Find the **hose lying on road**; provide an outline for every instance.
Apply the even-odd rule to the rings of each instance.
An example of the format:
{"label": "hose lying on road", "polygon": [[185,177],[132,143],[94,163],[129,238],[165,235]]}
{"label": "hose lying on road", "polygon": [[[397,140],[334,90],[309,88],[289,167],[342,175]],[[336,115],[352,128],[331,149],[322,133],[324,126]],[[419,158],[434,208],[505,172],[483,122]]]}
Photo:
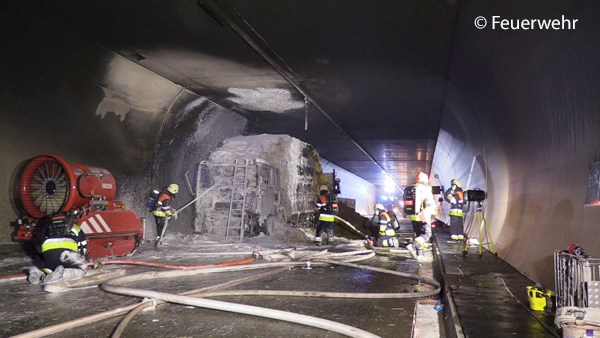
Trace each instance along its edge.
{"label": "hose lying on road", "polygon": [[[80,318],[71,321],[58,324],[14,336],[20,338],[32,338],[45,336],[80,326],[121,315],[134,309],[140,304],[136,303],[125,307],[120,307],[116,309],[109,310],[101,313]],[[254,261],[256,257],[254,256],[248,259],[209,265],[204,265],[207,267],[212,267],[222,265],[246,264],[249,262]]]}
{"label": "hose lying on road", "polygon": [[[284,311],[206,299],[198,299],[149,290],[143,290],[119,286],[121,284],[148,279],[195,275],[205,273],[259,269],[277,266],[305,265],[301,262],[271,262],[242,266],[219,268],[210,268],[199,270],[169,271],[154,273],[145,273],[133,276],[120,277],[109,281],[102,284],[102,288],[107,291],[125,295],[158,299],[170,302],[224,311],[246,314],[296,323],[315,327],[343,334],[352,337],[377,337],[370,333],[356,328],[331,321]],[[311,265],[335,264],[355,268],[367,269],[421,280],[434,286],[435,290],[410,294],[406,293],[386,293],[382,294],[374,293],[361,294],[349,293],[336,293],[293,291],[264,291],[260,290],[242,291],[233,291],[214,293],[202,293],[201,298],[216,295],[261,294],[277,294],[295,296],[312,296],[358,298],[420,298],[434,295],[440,293],[440,285],[435,281],[424,277],[383,269],[348,263],[350,261],[358,261],[367,259],[374,256],[374,252],[364,251],[359,251],[354,254],[360,256],[347,259],[343,262],[328,260],[321,261],[317,257]]]}
{"label": "hose lying on road", "polygon": [[[191,270],[179,270],[159,272],[149,272],[131,276],[119,277],[104,283],[101,286],[104,291],[125,295],[148,298],[152,298],[169,302],[249,315],[274,319],[296,323],[319,328],[353,337],[375,338],[379,336],[351,326],[320,318],[284,311],[207,299],[184,296],[161,292],[118,286],[118,284],[137,282],[148,279],[163,278],[181,276],[188,276],[207,273],[261,269],[279,266],[305,265],[305,262],[272,262],[241,266],[219,267]],[[351,259],[355,261],[372,257],[375,253],[369,253],[363,257]],[[312,265],[326,265],[327,263],[316,262]]]}
{"label": "hose lying on road", "polygon": [[[196,290],[189,291],[179,295],[121,287],[116,284],[134,282],[146,279],[176,277],[218,272],[273,268],[277,267],[287,269],[292,266],[302,266],[308,264],[305,262],[273,262],[239,266],[230,266],[218,267],[214,265],[202,265],[207,267],[200,269],[185,269],[157,272],[148,272],[132,276],[127,276],[114,279],[102,284],[103,289],[110,292],[157,299],[157,303],[172,302],[253,315],[257,315],[256,311],[269,312],[267,318],[282,319],[288,321],[314,326],[348,335],[354,337],[377,337],[373,334],[351,327],[345,327],[338,323],[281,311],[205,299],[198,299],[184,296],[216,289],[230,283],[235,284],[238,280],[219,285],[206,287]],[[310,253],[311,261],[311,266],[324,266],[330,264],[344,265],[348,267],[366,269],[388,273],[400,276],[419,280],[434,286],[435,290],[416,293],[407,293],[400,297],[393,294],[378,294],[374,293],[352,297],[353,298],[381,298],[377,295],[395,298],[422,298],[439,293],[439,284],[435,281],[420,276],[400,273],[400,272],[361,265],[355,265],[350,263],[374,257],[375,253],[367,250],[361,251],[323,255],[323,252]],[[136,304],[112,310],[23,334],[16,337],[38,337],[66,330],[78,326],[120,315],[138,308],[135,312],[122,321],[115,333],[117,338],[132,317],[145,308],[152,305],[148,303]],[[315,296],[325,297],[338,296],[344,293],[321,293],[307,292]],[[349,258],[343,261],[331,260],[335,257]],[[260,279],[264,274],[239,279],[243,280],[255,277]],[[285,291],[305,294],[308,293],[303,291]],[[232,291],[230,295],[239,291]],[[206,294],[202,297],[210,295]]]}
{"label": "hose lying on road", "polygon": [[214,264],[194,265],[172,265],[155,263],[135,261],[125,260],[121,260],[103,261],[101,265],[114,265],[116,264],[145,266],[162,268],[173,269],[194,269],[210,267],[214,266],[218,266],[244,264],[252,262],[255,258],[253,257],[248,259],[239,261],[230,262]]}
{"label": "hose lying on road", "polygon": [[[241,278],[231,281],[216,285],[206,287],[181,293],[178,295],[194,295],[201,294],[204,292],[216,289],[220,289],[233,286],[263,278],[287,270],[287,266],[276,270],[256,275]],[[149,307],[165,303],[164,301],[158,301],[154,300],[154,302],[144,302],[139,305],[124,317],[116,328],[111,338],[120,338],[129,322],[139,313],[143,310]]]}

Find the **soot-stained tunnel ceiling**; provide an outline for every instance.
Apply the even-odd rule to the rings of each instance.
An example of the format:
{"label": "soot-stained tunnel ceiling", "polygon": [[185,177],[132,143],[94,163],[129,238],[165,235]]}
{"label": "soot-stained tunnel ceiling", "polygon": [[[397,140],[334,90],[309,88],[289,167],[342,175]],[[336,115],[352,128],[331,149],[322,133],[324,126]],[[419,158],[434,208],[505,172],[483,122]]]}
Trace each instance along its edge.
{"label": "soot-stained tunnel ceiling", "polygon": [[270,133],[285,133],[312,144],[323,157],[377,185],[383,185],[386,179],[383,169],[401,185],[409,185],[418,171],[429,172],[439,129],[458,5],[444,1],[425,2],[418,0],[395,2],[361,1],[246,1],[242,0],[204,1],[129,1],[42,3],[31,9],[53,18],[59,24],[135,62],[188,89],[244,116],[258,129]]}

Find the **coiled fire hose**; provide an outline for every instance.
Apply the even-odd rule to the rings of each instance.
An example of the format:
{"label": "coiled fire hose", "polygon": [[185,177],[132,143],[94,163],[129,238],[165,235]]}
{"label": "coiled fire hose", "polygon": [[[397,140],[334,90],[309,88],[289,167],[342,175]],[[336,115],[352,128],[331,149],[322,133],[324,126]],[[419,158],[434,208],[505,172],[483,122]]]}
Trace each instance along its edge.
{"label": "coiled fire hose", "polygon": [[600,309],[596,308],[563,307],[561,307],[556,310],[556,314],[554,322],[557,327],[564,328],[568,326],[583,325],[595,326],[600,327]]}

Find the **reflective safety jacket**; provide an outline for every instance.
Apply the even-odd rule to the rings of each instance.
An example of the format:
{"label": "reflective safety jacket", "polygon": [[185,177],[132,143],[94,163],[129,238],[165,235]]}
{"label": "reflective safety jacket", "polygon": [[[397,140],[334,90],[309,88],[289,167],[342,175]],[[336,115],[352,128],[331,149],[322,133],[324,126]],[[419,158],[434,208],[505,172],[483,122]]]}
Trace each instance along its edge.
{"label": "reflective safety jacket", "polygon": [[388,214],[389,213],[384,211],[379,214],[379,234],[380,236],[384,236],[395,237],[396,233],[394,227],[394,223],[392,217]]}
{"label": "reflective safety jacket", "polygon": [[73,239],[68,237],[60,237],[58,238],[49,238],[44,241],[41,247],[43,253],[50,250],[59,249],[66,249],[78,252],[79,250],[77,242]]}
{"label": "reflective safety jacket", "polygon": [[85,256],[87,253],[87,241],[84,233],[81,229],[77,224],[74,224],[72,228],[71,229],[70,234],[77,243],[78,247],[77,251],[81,254]]}
{"label": "reflective safety jacket", "polygon": [[457,187],[457,190],[448,189],[445,194],[446,198],[451,204],[450,209],[450,216],[456,216],[463,217],[464,215],[462,208],[464,204],[464,198],[462,189]]}
{"label": "reflective safety jacket", "polygon": [[432,191],[432,187],[426,184],[418,183],[413,184],[415,191],[415,214],[410,216],[410,221],[417,221],[426,223],[431,224],[433,216],[437,214],[436,206]]}
{"label": "reflective safety jacket", "polygon": [[330,214],[330,206],[328,206],[328,200],[327,195],[320,195],[319,198],[315,204],[315,210],[319,215],[318,219],[320,220],[318,221],[334,222],[335,218],[334,215]]}
{"label": "reflective safety jacket", "polygon": [[173,215],[173,211],[171,209],[171,197],[169,194],[165,192],[160,195],[156,203],[155,208],[153,212],[153,215],[159,217],[169,217]]}

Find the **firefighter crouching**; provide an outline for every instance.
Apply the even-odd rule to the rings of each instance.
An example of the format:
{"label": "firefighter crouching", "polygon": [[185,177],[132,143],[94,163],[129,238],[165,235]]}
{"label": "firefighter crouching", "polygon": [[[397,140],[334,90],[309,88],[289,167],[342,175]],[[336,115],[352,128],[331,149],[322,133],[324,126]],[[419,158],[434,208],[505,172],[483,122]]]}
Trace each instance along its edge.
{"label": "firefighter crouching", "polygon": [[334,243],[334,231],[333,227],[335,218],[333,213],[334,213],[331,203],[331,198],[328,189],[326,185],[322,185],[320,188],[320,194],[319,198],[315,204],[315,211],[318,215],[318,223],[315,236],[315,244],[319,247],[322,243],[322,235],[324,231],[327,235],[329,245],[330,244]]}
{"label": "firefighter crouching", "polygon": [[87,267],[86,263],[87,243],[84,233],[74,221],[74,215],[69,213],[59,213],[47,218],[45,229],[45,239],[42,244],[41,249],[46,267],[43,271],[35,267],[29,269],[28,281],[32,284],[37,284],[41,282],[46,284],[60,282],[84,277]]}
{"label": "firefighter crouching", "polygon": [[177,214],[176,210],[171,207],[172,203],[172,199],[179,191],[179,186],[176,184],[170,184],[164,192],[160,194],[153,208],[153,214],[155,218],[157,233],[156,242],[164,240],[164,236],[163,231],[165,228],[167,222],[167,218],[174,217],[176,220]]}
{"label": "firefighter crouching", "polygon": [[429,243],[432,233],[432,219],[436,212],[436,208],[431,186],[428,183],[428,176],[421,171],[417,176],[415,185],[413,184],[415,192],[415,214],[410,217],[413,228],[415,234],[415,238],[412,243],[407,245],[407,248],[415,259],[420,260],[424,260],[424,249],[432,244]]}
{"label": "firefighter crouching", "polygon": [[372,224],[376,222],[379,230],[377,235],[376,246],[379,247],[399,247],[399,242],[396,236],[396,230],[398,229],[398,225],[394,215],[387,212],[383,204],[375,204],[375,214],[372,219]]}

